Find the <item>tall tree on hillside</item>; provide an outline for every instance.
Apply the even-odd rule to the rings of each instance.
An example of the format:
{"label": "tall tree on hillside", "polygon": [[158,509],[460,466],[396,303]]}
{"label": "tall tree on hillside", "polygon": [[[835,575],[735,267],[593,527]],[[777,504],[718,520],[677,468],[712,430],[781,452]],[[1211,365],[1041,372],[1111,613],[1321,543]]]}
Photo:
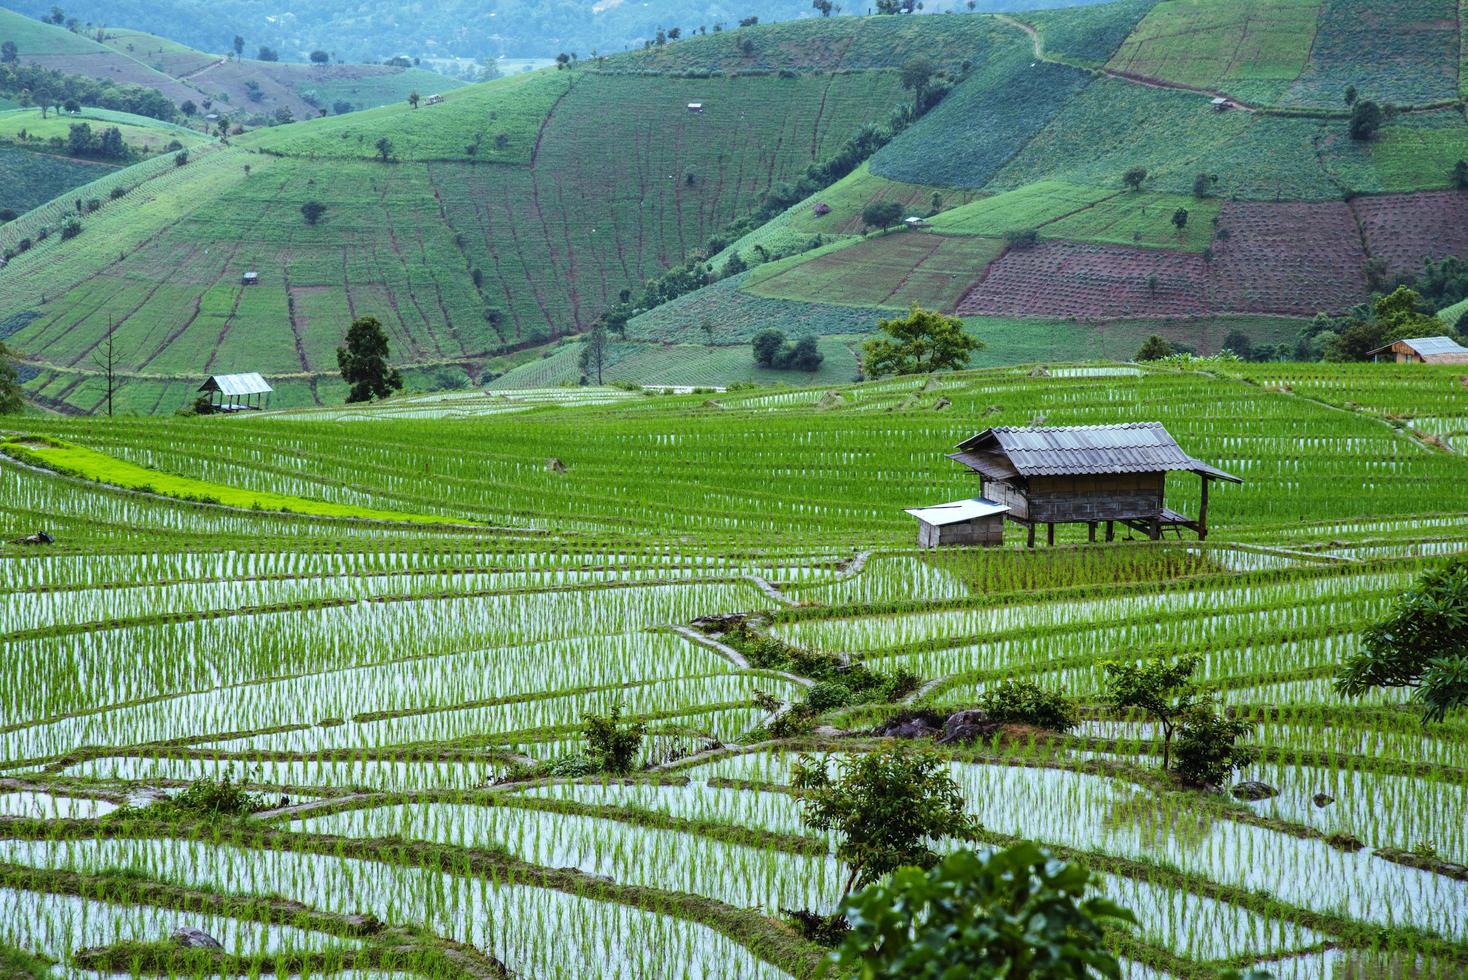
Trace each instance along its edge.
{"label": "tall tree on hillside", "polygon": [[889,336],[868,341],[863,348],[864,370],[868,377],[876,378],[889,374],[903,375],[957,369],[967,366],[970,353],[984,348],[984,343],[964,332],[962,321],[935,311],[924,310],[914,303],[906,317],[879,320],[876,327]]}
{"label": "tall tree on hillside", "polygon": [[113,406],[116,383],[115,323],[109,314],[107,331],[103,339],[94,352],[91,361],[101,374],[105,385],[105,401],[107,414],[110,419],[113,415]]}
{"label": "tall tree on hillside", "polygon": [[0,415],[17,414],[22,411],[24,404],[23,394],[20,386],[18,374],[12,360],[12,354],[2,341],[0,344]]}
{"label": "tall tree on hillside", "polygon": [[900,75],[903,88],[914,92],[914,115],[920,114],[923,109],[924,98],[937,69],[932,61],[923,56],[915,56],[903,64]]}
{"label": "tall tree on hillside", "polygon": [[1159,335],[1153,334],[1146,339],[1134,357],[1134,361],[1149,361],[1160,360],[1171,356],[1175,353],[1173,347],[1166,339]]}
{"label": "tall tree on hillside", "polygon": [[421,98],[418,92],[412,90],[409,94],[407,99],[413,109],[417,110]]}
{"label": "tall tree on hillside", "polygon": [[257,60],[264,62],[277,62],[280,56],[276,50],[262,44],[257,51]]}
{"label": "tall tree on hillside", "polygon": [[353,322],[346,336],[346,345],[337,348],[337,359],[342,378],[351,386],[347,399],[348,403],[368,402],[374,398],[385,399],[394,391],[401,390],[403,383],[400,373],[388,366],[389,344],[381,323],[373,316],[363,316]]}
{"label": "tall tree on hillside", "polygon": [[1413,700],[1421,709],[1425,720],[1442,721],[1450,710],[1468,707],[1468,560],[1458,557],[1442,567],[1424,573],[1413,589],[1400,598],[1387,618],[1367,628],[1362,637],[1362,650],[1347,659],[1336,676],[1335,687],[1344,696],[1359,697],[1375,688],[1407,688],[1413,691]]}
{"label": "tall tree on hillside", "polygon": [[322,65],[329,63],[330,59],[329,53],[323,50],[317,49],[310,53],[310,60],[313,64]]}
{"label": "tall tree on hillside", "polygon": [[1373,100],[1359,100],[1352,107],[1349,128],[1351,138],[1358,141],[1369,141],[1375,137],[1383,119],[1382,108]]}
{"label": "tall tree on hillside", "polygon": [[833,0],[813,0],[812,7],[821,13],[821,17],[829,17],[835,7]]}
{"label": "tall tree on hillside", "polygon": [[235,35],[232,42],[232,46],[236,60],[239,60],[242,55],[245,43],[245,39],[239,35]]}
{"label": "tall tree on hillside", "polygon": [[11,40],[7,40],[0,44],[0,63],[9,64],[13,64],[18,62],[18,49],[15,43]]}
{"label": "tall tree on hillside", "polygon": [[1131,190],[1135,191],[1139,190],[1142,184],[1149,175],[1145,167],[1135,166],[1128,169],[1123,175],[1123,181]]}
{"label": "tall tree on hillside", "polygon": [[603,384],[603,370],[608,344],[607,332],[603,324],[599,321],[585,336],[579,356],[579,365],[583,378],[589,379],[594,375],[596,385]]}
{"label": "tall tree on hillside", "polygon": [[386,163],[390,161],[393,150],[393,143],[386,137],[381,137],[376,141],[375,146],[378,155],[382,162]]}

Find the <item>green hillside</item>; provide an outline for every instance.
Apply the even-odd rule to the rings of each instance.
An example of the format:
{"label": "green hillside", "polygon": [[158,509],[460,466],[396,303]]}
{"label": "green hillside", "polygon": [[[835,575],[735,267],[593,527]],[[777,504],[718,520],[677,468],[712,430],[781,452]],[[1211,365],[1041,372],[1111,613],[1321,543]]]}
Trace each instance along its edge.
{"label": "green hillside", "polygon": [[[1383,278],[1410,275],[1426,260],[1468,254],[1468,196],[1454,187],[1453,169],[1468,156],[1468,126],[1459,97],[1456,5],[1435,0],[1390,5],[1363,2],[1143,0],[997,17],[1019,44],[996,44],[940,105],[875,153],[861,172],[797,205],[721,253],[758,267],[735,286],[722,284],[679,302],[736,336],[759,304],[778,300],[795,324],[826,323],[834,336],[913,301],[965,317],[971,332],[1009,351],[1025,336],[1070,328],[1079,352],[1093,352],[1086,324],[1154,323],[1172,341],[1209,352],[1232,330],[1242,330],[1257,345],[1291,340],[1290,320],[1360,304]],[[896,198],[927,227],[865,238],[857,216],[867,202]],[[1370,139],[1353,139],[1346,87],[1385,107],[1382,125]],[[687,336],[675,310],[649,312],[633,322],[636,335],[652,341]],[[1121,179],[1133,167],[1147,172],[1137,191]],[[1033,246],[1010,244],[1020,232],[1032,234]]]}
{"label": "green hillside", "polygon": [[[712,75],[706,78],[627,70],[614,58],[606,64],[519,76],[447,93],[441,104],[400,105],[256,132],[192,156],[185,166],[121,174],[135,186],[85,221],[82,235],[58,249],[53,240],[19,255],[0,275],[0,309],[7,310],[8,342],[37,369],[28,386],[42,403],[91,410],[101,396],[90,358],[109,321],[116,325],[130,410],[167,410],[182,404],[202,373],[257,369],[277,379],[284,404],[338,399],[334,350],[352,317],[373,314],[386,323],[396,357],[423,384],[465,383],[496,354],[533,346],[586,326],[602,311],[751,211],[767,192],[832,154],[862,127],[910,101],[893,69]],[[0,231],[7,249],[58,219],[40,211]],[[327,206],[319,225],[307,225],[299,210],[310,199]],[[944,23],[927,17],[913,22],[939,37]],[[260,286],[240,286],[245,271],[259,272]],[[856,373],[849,351],[840,377]],[[881,32],[883,21],[851,21]]]}
{"label": "green hillside", "polygon": [[[1388,278],[1411,275],[1425,259],[1468,254],[1468,196],[1453,187],[1453,168],[1468,155],[1468,119],[1438,76],[1458,73],[1430,2],[1384,14],[1372,3],[1129,1],[1021,14],[814,19],[724,32],[448,92],[439,103],[404,104],[262,130],[195,153],[184,167],[137,168],[114,178],[128,193],[88,218],[76,240],[38,244],[66,211],[49,205],[0,232],[0,246],[16,254],[0,279],[0,330],[31,365],[30,390],[43,405],[90,411],[102,397],[90,356],[108,322],[117,324],[129,410],[169,411],[206,372],[260,370],[276,380],[283,404],[327,403],[341,394],[333,353],[347,323],[365,313],[381,318],[412,387],[488,383],[537,386],[578,380],[574,350],[542,346],[583,329],[623,299],[636,306],[648,281],[700,254],[699,276],[737,275],[634,316],[608,367],[616,381],[717,385],[762,378],[748,357],[748,339],[766,327],[823,338],[823,380],[857,374],[856,352],[878,318],[916,303],[959,315],[988,346],[975,364],[1072,356],[1125,357],[1152,331],[1206,354],[1238,331],[1263,348],[1289,343],[1316,312],[1349,310]],[[930,60],[947,95],[843,178],[754,227],[745,220],[775,192],[783,205],[800,175],[915,98],[899,71],[918,55]],[[176,71],[197,70],[188,49],[135,33],[108,41]],[[866,235],[860,214],[871,201],[896,201],[925,226]],[[1373,139],[1351,138],[1345,86],[1388,107]],[[299,216],[308,200],[327,207],[316,226]],[[1134,167],[1146,172],[1135,190],[1121,178]],[[1239,24],[1251,25],[1246,42],[1228,43]],[[240,286],[245,271],[259,272],[261,286]],[[1308,28],[1318,41],[1302,50],[1297,35]]]}
{"label": "green hillside", "polygon": [[118,85],[139,85],[159,91],[177,107],[192,101],[199,109],[200,123],[210,108],[237,123],[260,124],[287,110],[296,119],[312,118],[342,102],[357,110],[399,101],[415,90],[426,96],[453,89],[461,83],[433,72],[382,65],[312,64],[256,61],[200,51],[166,38],[127,28],[91,28],[83,34],[0,8],[0,41],[16,44],[19,62]]}

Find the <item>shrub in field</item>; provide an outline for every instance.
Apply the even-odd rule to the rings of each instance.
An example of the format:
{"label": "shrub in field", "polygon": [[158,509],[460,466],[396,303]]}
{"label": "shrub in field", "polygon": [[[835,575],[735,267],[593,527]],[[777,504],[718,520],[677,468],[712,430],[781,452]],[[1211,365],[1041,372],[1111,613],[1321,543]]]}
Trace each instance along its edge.
{"label": "shrub in field", "polygon": [[1115,710],[1139,709],[1162,728],[1164,741],[1163,770],[1170,770],[1172,741],[1178,725],[1191,713],[1201,694],[1191,676],[1201,663],[1201,656],[1189,655],[1172,662],[1164,657],[1156,657],[1138,665],[1109,660],[1103,664],[1107,683],[1106,698]]}
{"label": "shrub in field", "polygon": [[983,342],[965,333],[961,319],[926,310],[914,304],[906,317],[879,320],[876,327],[890,337],[870,340],[863,346],[864,366],[868,377],[877,378],[887,374],[902,375],[961,369],[967,365],[970,354],[985,347]]}
{"label": "shrub in field", "polygon": [[815,684],[806,694],[806,704],[816,712],[820,712],[854,703],[856,699],[854,692],[846,685],[835,681],[828,681]]}
{"label": "shrub in field", "polygon": [[316,225],[327,210],[327,206],[321,202],[312,200],[305,203],[301,206],[300,210],[307,224],[312,226]]}
{"label": "shrub in field", "polygon": [[1252,764],[1257,759],[1257,750],[1239,743],[1253,730],[1253,725],[1221,715],[1211,703],[1196,707],[1184,720],[1178,734],[1173,772],[1182,783],[1196,787],[1213,787],[1222,785],[1235,770]]}
{"label": "shrub in field", "polygon": [[1122,178],[1125,185],[1134,191],[1139,190],[1146,179],[1148,175],[1146,168],[1138,166],[1134,166],[1125,171]]}
{"label": "shrub in field", "polygon": [[243,782],[235,783],[232,771],[227,770],[219,780],[199,779],[192,782],[182,791],[163,805],[183,814],[200,817],[234,817],[243,816],[265,808],[267,804],[263,797],[247,791]]}
{"label": "shrub in field", "polygon": [[79,221],[72,219],[62,225],[60,238],[64,241],[74,238],[81,233],[82,227]]}
{"label": "shrub in field", "polygon": [[1352,106],[1349,128],[1351,139],[1365,141],[1373,139],[1381,126],[1383,115],[1381,108],[1376,102],[1369,100],[1358,100]]}
{"label": "shrub in field", "polygon": [[825,357],[818,350],[816,337],[808,336],[793,344],[787,343],[783,332],[772,328],[759,332],[752,341],[754,361],[760,367],[811,372],[818,370]]}
{"label": "shrub in field", "polygon": [[853,926],[832,958],[839,976],[871,978],[950,977],[1019,977],[1062,980],[1121,975],[1106,930],[1132,927],[1138,920],[1127,910],[1103,897],[1085,897],[1093,881],[1090,871],[1080,863],[1059,861],[1034,843],[1026,841],[983,858],[967,848],[950,854],[932,869],[902,868],[888,882],[868,887],[842,904]]}
{"label": "shrub in field", "polygon": [[825,761],[802,755],[793,770],[791,785],[798,792],[803,822],[814,829],[834,831],[840,839],[836,847],[836,856],[851,869],[842,894],[849,894],[854,885],[870,883],[901,867],[931,867],[939,857],[928,847],[928,840],[949,837],[969,840],[978,828],[976,821],[964,812],[964,797],[939,757],[928,754],[908,754],[896,747],[886,750],[837,761],[834,777]]}
{"label": "shrub in field", "polygon": [[1045,689],[1032,681],[1005,681],[987,689],[978,700],[978,705],[993,721],[1027,724],[1063,732],[1071,730],[1079,722],[1075,703],[1058,692]]}
{"label": "shrub in field", "polygon": [[1448,712],[1468,706],[1468,559],[1459,558],[1422,575],[1415,587],[1399,599],[1390,616],[1366,629],[1361,650],[1342,665],[1335,682],[1336,689],[1345,696],[1358,697],[1374,688],[1405,687],[1413,690],[1413,701],[1420,706],[1425,720],[1442,720]]}
{"label": "shrub in field", "polygon": [[1007,245],[1013,249],[1027,249],[1032,248],[1038,243],[1039,237],[1038,230],[1033,228],[1007,231],[1004,236]]}
{"label": "shrub in field", "polygon": [[607,772],[621,774],[631,772],[647,726],[640,722],[625,725],[621,724],[622,708],[621,704],[613,706],[606,715],[588,713],[584,715],[582,731],[587,747],[587,754],[599,762],[601,769]]}
{"label": "shrub in field", "polygon": [[1153,334],[1147,338],[1134,357],[1135,361],[1155,361],[1171,356],[1174,352],[1171,343],[1159,335]]}

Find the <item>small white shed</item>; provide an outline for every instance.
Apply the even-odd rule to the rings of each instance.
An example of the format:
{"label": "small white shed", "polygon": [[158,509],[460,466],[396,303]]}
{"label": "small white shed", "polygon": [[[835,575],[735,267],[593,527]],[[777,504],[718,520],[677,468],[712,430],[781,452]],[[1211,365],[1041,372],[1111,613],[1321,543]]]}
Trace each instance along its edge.
{"label": "small white shed", "polygon": [[918,544],[920,548],[933,548],[954,545],[1002,546],[1004,521],[1010,507],[981,497],[951,502],[930,507],[906,509],[906,512],[917,519],[919,526]]}

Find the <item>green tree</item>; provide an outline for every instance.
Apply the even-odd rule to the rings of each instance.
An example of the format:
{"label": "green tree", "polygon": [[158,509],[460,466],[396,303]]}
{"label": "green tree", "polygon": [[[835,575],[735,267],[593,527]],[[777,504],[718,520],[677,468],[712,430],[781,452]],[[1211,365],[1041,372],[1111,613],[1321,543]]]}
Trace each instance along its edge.
{"label": "green tree", "polygon": [[979,825],[964,812],[964,798],[940,758],[931,754],[908,754],[896,746],[883,751],[857,755],[837,761],[834,778],[826,761],[802,755],[793,770],[791,783],[799,798],[803,822],[814,829],[834,831],[839,837],[835,855],[851,869],[843,893],[848,895],[855,884],[868,884],[903,866],[931,867],[939,857],[928,847],[928,840],[948,837],[971,840]]}
{"label": "green tree", "polygon": [[1189,213],[1186,208],[1181,208],[1176,209],[1171,218],[1171,222],[1180,233],[1187,225],[1189,218]]}
{"label": "green tree", "polygon": [[1131,190],[1135,191],[1139,190],[1147,178],[1148,172],[1145,167],[1135,166],[1128,169],[1123,175],[1123,181]]}
{"label": "green tree", "polygon": [[967,367],[970,354],[984,348],[984,343],[964,332],[961,319],[926,310],[914,304],[906,317],[879,320],[876,327],[889,336],[868,341],[863,348],[863,361],[866,374],[874,378],[889,374],[906,375]]}
{"label": "green tree", "polygon": [[819,352],[817,338],[807,335],[791,346],[788,353],[787,366],[795,370],[806,372],[815,372],[823,362],[824,356]]}
{"label": "green tree", "polygon": [[596,385],[603,384],[603,369],[607,352],[608,342],[607,330],[601,321],[598,321],[584,337],[578,359],[580,370],[583,377],[590,378],[594,375]]}
{"label": "green tree", "polygon": [[95,148],[95,139],[88,123],[74,123],[69,126],[68,143],[68,153],[73,156],[83,156],[91,154]]}
{"label": "green tree", "polygon": [[979,697],[977,706],[992,720],[997,722],[1026,724],[1062,732],[1068,731],[1078,725],[1079,717],[1075,703],[1058,692],[1046,689],[1031,681],[1012,680],[989,686]]}
{"label": "green tree", "polygon": [[1134,361],[1151,361],[1158,360],[1172,356],[1174,352],[1172,345],[1164,338],[1154,333],[1146,339],[1134,357]]}
{"label": "green tree", "polygon": [[316,225],[327,210],[327,206],[318,201],[313,200],[305,203],[301,206],[300,210],[307,224],[312,226]]}
{"label": "green tree", "polygon": [[1156,657],[1139,664],[1111,661],[1103,662],[1107,683],[1106,698],[1111,707],[1119,711],[1137,707],[1162,728],[1164,741],[1163,770],[1170,770],[1172,741],[1180,721],[1185,718],[1198,702],[1201,693],[1191,677],[1201,662],[1199,655],[1187,655],[1173,662],[1164,657]]}
{"label": "green tree", "polygon": [[914,116],[923,112],[923,101],[937,69],[931,60],[924,56],[919,55],[908,59],[901,68],[900,77],[903,88],[914,92]]}
{"label": "green tree", "polygon": [[4,343],[0,341],[0,415],[17,414],[23,410],[24,400],[17,370],[12,360],[13,356]]}
{"label": "green tree", "polygon": [[186,99],[179,107],[186,117],[193,117],[197,112],[198,106],[190,99]]}
{"label": "green tree", "polygon": [[1452,174],[1452,182],[1454,187],[1461,190],[1468,189],[1468,160],[1459,159],[1454,166]]}
{"label": "green tree", "polygon": [[232,46],[236,60],[240,58],[244,49],[245,43],[245,39],[239,35],[235,35],[232,42]]}
{"label": "green tree", "polygon": [[337,359],[342,378],[351,386],[346,402],[357,403],[386,398],[394,391],[402,390],[403,382],[399,371],[388,367],[389,342],[381,324],[375,317],[363,316],[353,322],[346,336],[346,345],[337,348]]}
{"label": "green tree", "polygon": [[1361,650],[1347,659],[1336,676],[1335,687],[1343,696],[1358,697],[1375,688],[1410,688],[1414,703],[1419,706],[1425,720],[1442,720],[1449,711],[1468,706],[1468,558],[1457,558],[1441,567],[1425,572],[1412,589],[1399,598],[1387,618],[1365,629]]}
{"label": "green tree", "polygon": [[0,44],[0,63],[9,64],[14,64],[18,62],[18,49],[16,44],[11,40],[7,40]]}
{"label": "green tree", "polygon": [[587,754],[597,759],[605,772],[624,775],[632,770],[646,730],[646,725],[640,722],[623,725],[621,721],[622,705],[617,704],[605,715],[587,712],[583,717],[582,733],[587,745]]}
{"label": "green tree", "polygon": [[1174,773],[1183,784],[1201,788],[1221,786],[1235,770],[1251,765],[1258,757],[1257,750],[1240,742],[1254,730],[1252,725],[1223,715],[1212,703],[1199,703],[1185,716],[1178,733],[1175,754]]}
{"label": "green tree", "polygon": [[329,63],[330,59],[329,53],[323,50],[318,49],[312,51],[309,57],[311,62],[318,65],[324,65]]}
{"label": "green tree", "polygon": [[276,62],[280,59],[277,51],[265,45],[262,45],[258,48],[256,60],[264,62]]}
{"label": "green tree", "polygon": [[1251,360],[1255,354],[1251,338],[1245,333],[1239,330],[1233,330],[1224,338],[1223,348],[1230,351],[1243,360]]}
{"label": "green tree", "polygon": [[812,5],[813,9],[819,11],[822,17],[830,17],[835,5],[833,0],[813,0]]}
{"label": "green tree", "polygon": [[1373,100],[1359,100],[1353,104],[1349,124],[1349,132],[1352,139],[1360,141],[1369,141],[1375,137],[1383,120],[1382,108]]}
{"label": "green tree", "polygon": [[378,155],[383,163],[389,162],[392,156],[394,147],[392,141],[385,136],[380,138],[375,142],[375,147]]}
{"label": "green tree", "polygon": [[421,96],[420,98],[419,92],[413,91],[408,94],[408,101],[413,109],[418,108]]}
{"label": "green tree", "polygon": [[1344,94],[1344,101],[1347,106],[1353,106],[1357,100],[1357,90],[1355,86],[1349,84],[1345,87]]}
{"label": "green tree", "polygon": [[1196,198],[1208,198],[1219,179],[1217,175],[1204,172],[1199,172],[1195,177],[1191,190]]}
{"label": "green tree", "polygon": [[862,221],[867,230],[878,229],[885,231],[900,220],[904,209],[902,203],[898,201],[873,201],[864,207],[862,213]]}
{"label": "green tree", "polygon": [[1325,344],[1322,357],[1329,361],[1362,361],[1368,359],[1370,352],[1403,338],[1443,333],[1443,323],[1427,311],[1427,306],[1421,294],[1406,286],[1400,286],[1391,293],[1376,299],[1367,318],[1348,320],[1335,338]]}
{"label": "green tree", "polygon": [[785,347],[786,339],[784,333],[776,328],[768,328],[756,334],[752,340],[753,359],[758,366],[768,368],[773,366],[780,352]]}
{"label": "green tree", "polygon": [[852,928],[832,957],[838,976],[875,980],[923,978],[1023,978],[1027,980],[1085,980],[1092,977],[1120,978],[1121,972],[1106,931],[1134,926],[1137,921],[1131,912],[1103,897],[1085,897],[1094,882],[1088,869],[1080,863],[1060,861],[1034,843],[1026,841],[982,858],[967,848],[948,855],[932,869],[902,868],[887,883],[871,885],[842,904]]}

